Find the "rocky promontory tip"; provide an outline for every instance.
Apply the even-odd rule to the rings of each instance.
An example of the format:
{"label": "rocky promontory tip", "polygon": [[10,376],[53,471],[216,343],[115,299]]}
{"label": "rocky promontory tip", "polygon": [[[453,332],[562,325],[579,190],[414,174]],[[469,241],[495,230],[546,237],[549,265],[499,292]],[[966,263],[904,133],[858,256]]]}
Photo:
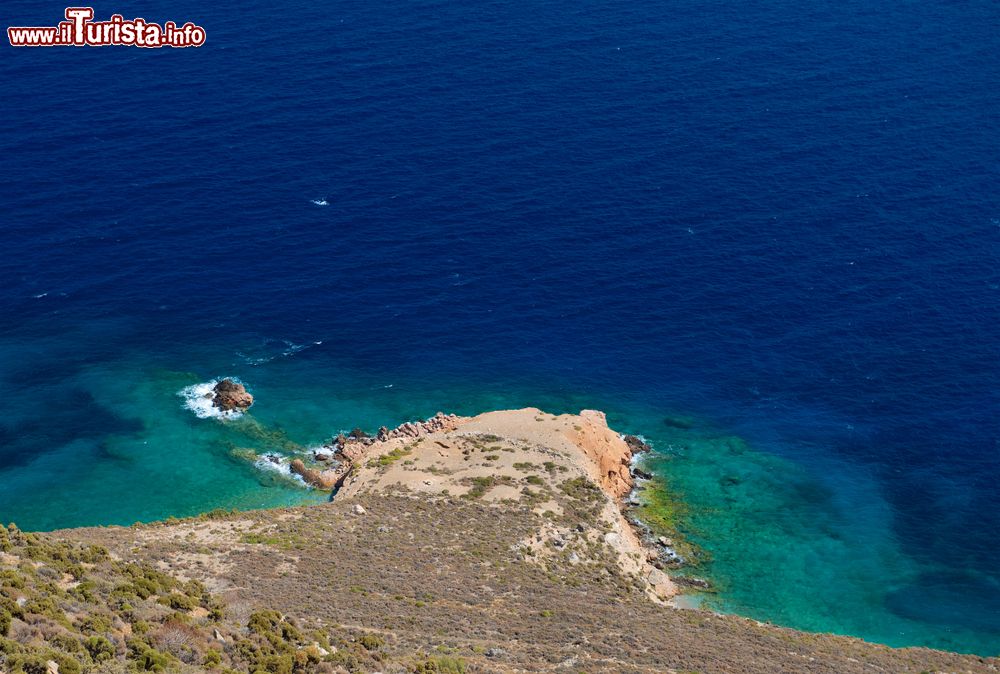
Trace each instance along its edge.
{"label": "rocky promontory tip", "polygon": [[253,396],[247,391],[243,384],[237,382],[228,378],[220,380],[214,387],[213,392],[214,396],[212,402],[213,406],[225,412],[237,411],[240,412],[246,411],[254,402]]}
{"label": "rocky promontory tip", "polygon": [[290,462],[289,467],[291,472],[300,476],[304,482],[314,487],[322,489],[331,489],[337,486],[343,479],[343,474],[330,470],[317,470],[307,467],[301,459],[295,459]]}

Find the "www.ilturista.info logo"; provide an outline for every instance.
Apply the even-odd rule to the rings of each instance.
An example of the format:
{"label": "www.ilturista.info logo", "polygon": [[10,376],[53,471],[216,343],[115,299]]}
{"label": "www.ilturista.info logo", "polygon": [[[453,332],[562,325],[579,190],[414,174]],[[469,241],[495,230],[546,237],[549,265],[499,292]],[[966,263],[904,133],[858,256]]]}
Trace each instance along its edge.
{"label": "www.ilturista.info logo", "polygon": [[201,47],[207,38],[205,29],[190,22],[179,26],[173,21],[168,21],[162,25],[148,22],[141,18],[126,20],[119,14],[112,15],[108,21],[93,21],[94,11],[92,7],[70,7],[65,10],[65,20],[54,27],[9,27],[7,31],[10,44],[15,47],[92,46],[124,45],[149,48],[172,47]]}

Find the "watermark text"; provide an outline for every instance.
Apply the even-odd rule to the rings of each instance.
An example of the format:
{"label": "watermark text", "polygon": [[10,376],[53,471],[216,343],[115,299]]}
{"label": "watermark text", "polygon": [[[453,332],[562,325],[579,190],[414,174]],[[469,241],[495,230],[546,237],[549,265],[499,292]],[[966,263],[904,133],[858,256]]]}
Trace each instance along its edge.
{"label": "watermark text", "polygon": [[15,47],[94,46],[111,46],[118,45],[151,48],[172,47],[179,48],[203,46],[206,39],[206,29],[191,22],[180,25],[173,21],[168,21],[161,25],[138,18],[127,20],[120,14],[114,14],[106,21],[94,21],[94,11],[92,7],[68,7],[65,11],[65,20],[59,22],[57,26],[41,27],[9,27],[7,31],[10,44]]}

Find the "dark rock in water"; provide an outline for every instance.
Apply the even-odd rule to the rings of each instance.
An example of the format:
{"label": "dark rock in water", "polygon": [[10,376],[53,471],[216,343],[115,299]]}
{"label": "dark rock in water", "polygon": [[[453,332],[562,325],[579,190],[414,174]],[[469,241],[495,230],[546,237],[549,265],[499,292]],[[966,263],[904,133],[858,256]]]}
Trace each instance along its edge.
{"label": "dark rock in water", "polygon": [[736,476],[728,475],[721,478],[719,482],[722,487],[730,487],[739,485],[742,481],[742,479]]}
{"label": "dark rock in water", "polygon": [[632,472],[634,477],[647,480],[654,478],[652,474],[637,467],[633,467]]}
{"label": "dark rock in water", "polygon": [[678,416],[669,416],[664,419],[664,424],[669,427],[685,430],[689,430],[695,426],[694,420],[688,417]]}
{"label": "dark rock in water", "polygon": [[212,402],[214,406],[224,411],[244,411],[250,407],[254,401],[253,397],[242,384],[227,378],[218,382],[213,389],[214,395]]}
{"label": "dark rock in water", "polygon": [[700,578],[680,576],[675,576],[671,578],[676,584],[689,586],[707,590],[711,588],[711,583],[708,581]]}
{"label": "dark rock in water", "polygon": [[326,453],[316,451],[313,455],[315,461],[324,462],[329,461],[331,457]]}
{"label": "dark rock in water", "polygon": [[650,451],[651,449],[649,445],[635,435],[626,435],[622,438],[631,450],[633,455]]}

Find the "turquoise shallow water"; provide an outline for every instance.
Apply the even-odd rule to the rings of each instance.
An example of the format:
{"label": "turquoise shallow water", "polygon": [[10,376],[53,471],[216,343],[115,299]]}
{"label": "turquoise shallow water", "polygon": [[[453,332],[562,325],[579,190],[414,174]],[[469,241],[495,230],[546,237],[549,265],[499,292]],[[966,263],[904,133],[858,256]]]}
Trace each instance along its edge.
{"label": "turquoise shallow water", "polygon": [[[705,606],[809,630],[849,634],[896,646],[922,644],[944,649],[989,652],[991,647],[980,630],[990,628],[994,617],[987,607],[977,616],[968,604],[959,616],[930,595],[937,575],[952,573],[945,558],[937,568],[908,556],[893,530],[893,512],[874,478],[840,462],[813,459],[807,467],[755,446],[724,430],[696,426],[689,430],[661,429],[650,419],[656,453],[645,462],[668,486],[669,492],[688,508],[679,528],[708,554],[701,565],[681,572],[713,579],[719,593],[703,595]],[[978,579],[985,589],[991,586],[989,578]]]}
{"label": "turquoise shallow water", "polygon": [[[794,448],[774,439],[746,440],[755,428],[722,427],[703,417],[691,417],[688,429],[666,421],[683,406],[657,408],[625,395],[579,395],[584,386],[572,378],[524,380],[483,372],[473,382],[443,369],[434,377],[424,369],[358,370],[325,349],[322,340],[303,343],[249,336],[234,342],[168,346],[154,354],[118,350],[47,373],[42,364],[72,341],[63,334],[25,349],[13,341],[2,345],[7,371],[33,364],[34,384],[49,388],[48,426],[33,425],[38,396],[11,407],[7,416],[27,447],[50,444],[2,470],[2,516],[32,530],[94,524],[119,524],[195,514],[219,507],[256,508],[323,501],[326,496],[231,455],[238,449],[283,452],[320,443],[338,432],[358,426],[370,430],[443,411],[471,414],[492,409],[536,406],[554,412],[572,412],[589,407],[607,410],[612,428],[643,435],[655,448],[647,463],[687,507],[678,524],[686,536],[706,552],[703,562],[686,573],[712,578],[719,592],[704,596],[707,606],[802,628],[856,635],[894,645],[921,645],[988,653],[991,614],[944,613],[938,621],[927,620],[928,610],[947,611],[946,599],[933,607],[934,578],[954,571],[929,565],[907,555],[894,534],[891,509],[873,476],[824,456],[821,448],[804,441]],[[231,421],[196,418],[177,393],[187,386],[228,374],[245,380],[257,399],[250,415]],[[97,340],[103,332],[129,332],[125,323],[113,320],[92,323],[76,339]],[[970,576],[961,582],[980,583],[989,592],[989,580]]]}

